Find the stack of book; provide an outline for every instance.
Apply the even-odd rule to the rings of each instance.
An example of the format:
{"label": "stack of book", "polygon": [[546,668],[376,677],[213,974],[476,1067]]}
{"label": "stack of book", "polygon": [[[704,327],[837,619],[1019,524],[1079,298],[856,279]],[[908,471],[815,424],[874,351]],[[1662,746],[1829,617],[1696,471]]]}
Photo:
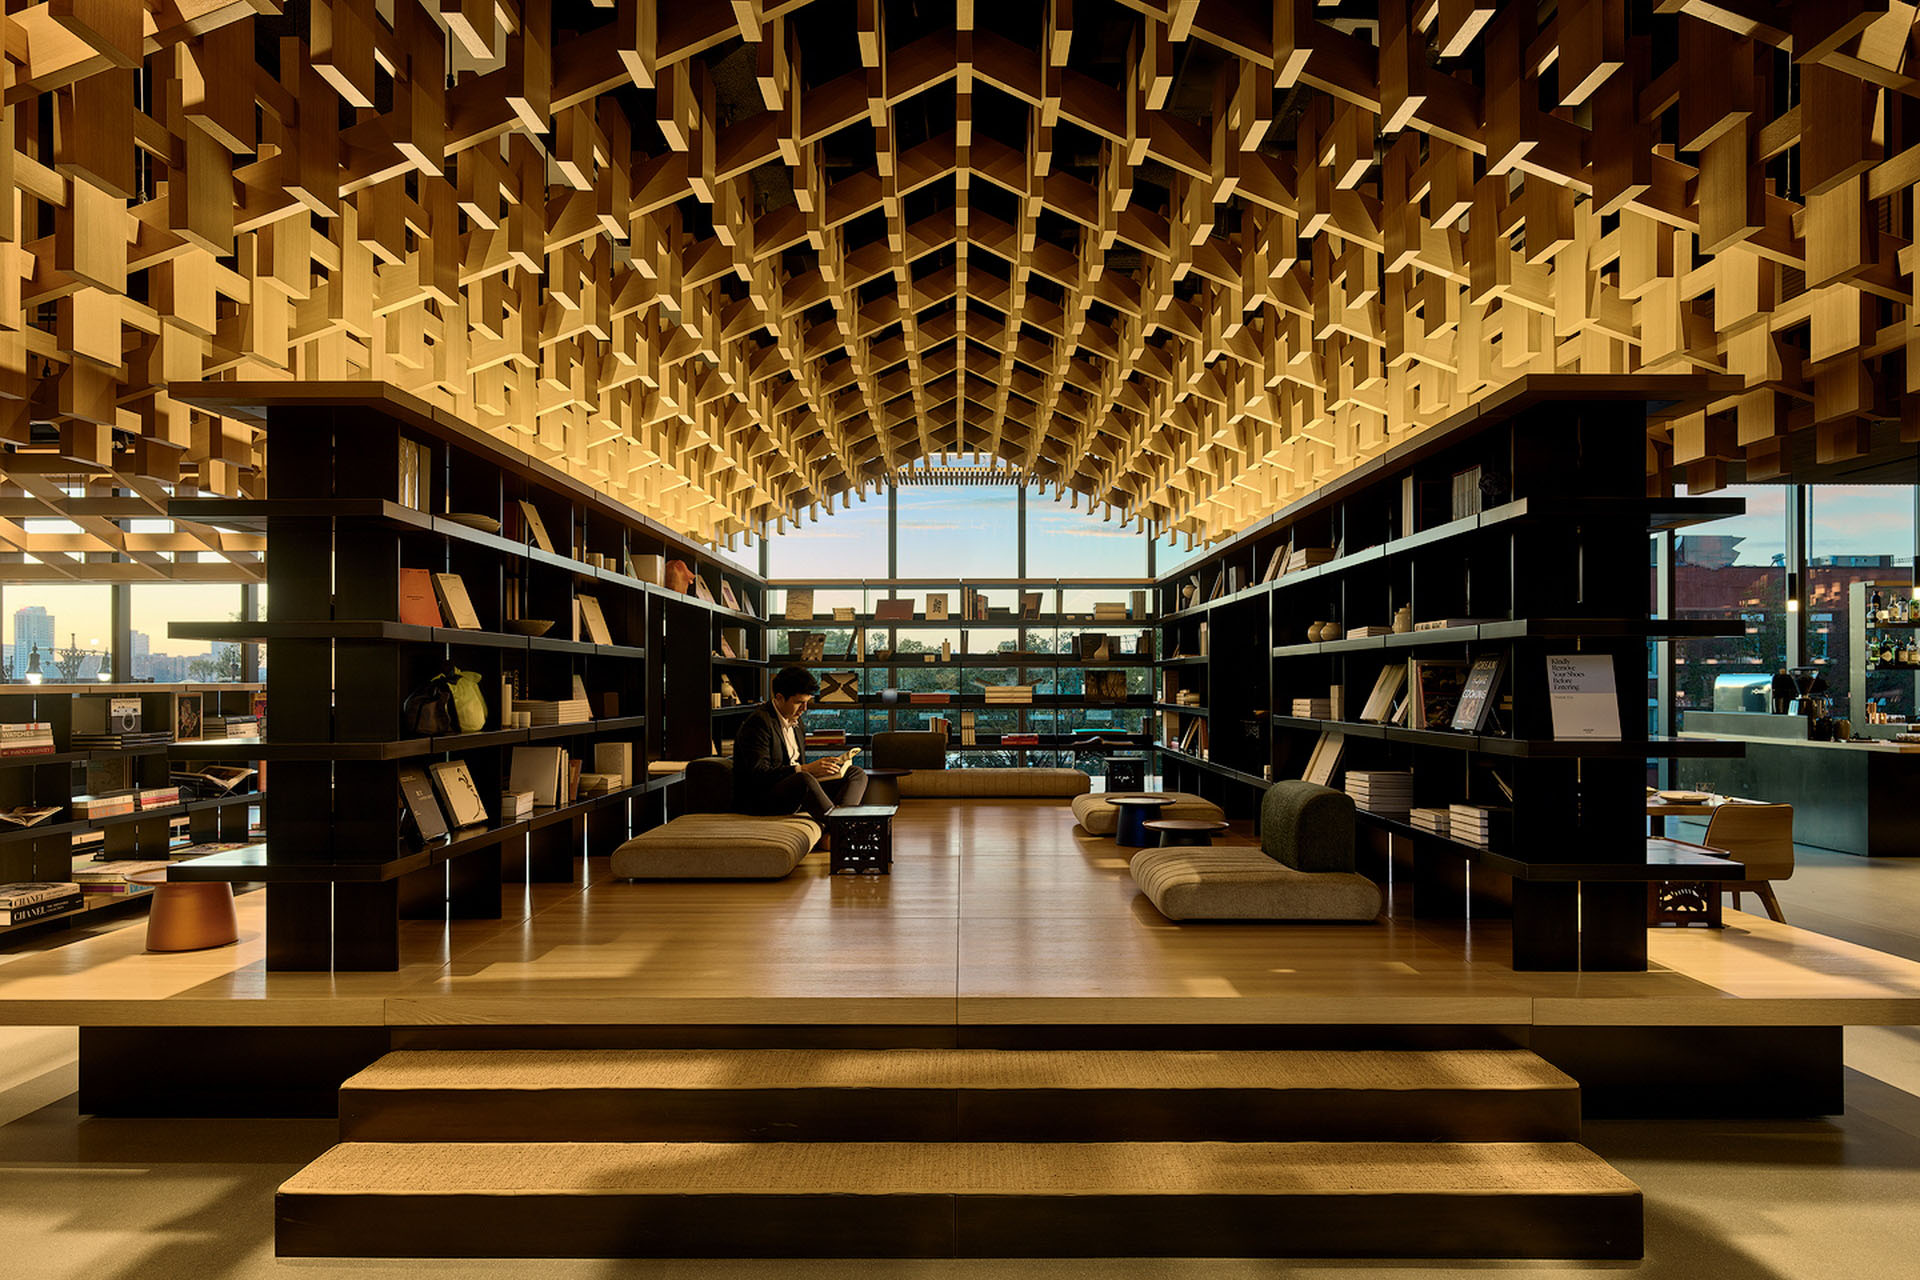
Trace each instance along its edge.
{"label": "stack of book", "polygon": [[989,705],[1024,705],[1033,703],[1034,686],[1030,684],[1017,684],[999,685],[987,684],[982,686],[985,703]]}
{"label": "stack of book", "polygon": [[975,712],[963,709],[960,713],[959,735],[959,745],[966,746],[972,746],[977,745]]}
{"label": "stack of book", "polygon": [[1094,606],[1094,620],[1101,622],[1113,622],[1126,621],[1128,617],[1128,605],[1124,602],[1096,602]]}
{"label": "stack of book", "polygon": [[86,894],[121,894],[143,890],[148,886],[128,885],[127,875],[164,869],[170,864],[166,861],[147,861],[117,860],[113,861],[95,861],[78,864],[72,874],[74,882],[78,883]]}
{"label": "stack of book", "polygon": [[810,749],[815,748],[845,748],[847,736],[845,729],[808,729],[805,735],[805,746]]}
{"label": "stack of book", "polygon": [[257,717],[250,715],[230,715],[208,714],[203,718],[203,731],[209,739],[240,739],[257,740],[260,736],[260,723]]}
{"label": "stack of book", "polygon": [[[951,702],[952,694],[945,691],[909,691],[909,703],[913,705],[945,705]],[[987,700],[992,701],[991,697]]]}
{"label": "stack of book", "polygon": [[1332,718],[1332,704],[1330,698],[1297,698],[1292,701],[1292,716],[1297,718],[1326,719]]}
{"label": "stack of book", "polygon": [[0,757],[11,757],[50,754],[56,750],[51,724],[46,722],[0,723]]}
{"label": "stack of book", "polygon": [[528,700],[515,698],[514,710],[530,713],[532,726],[537,727],[567,724],[586,723],[592,719],[590,701],[582,698],[553,701]]}
{"label": "stack of book", "polygon": [[534,792],[530,790],[504,790],[501,794],[501,821],[505,823],[517,822],[531,817],[534,809]]}
{"label": "stack of book", "polygon": [[1190,689],[1177,690],[1173,700],[1176,705],[1188,707],[1197,707],[1201,705],[1201,698],[1198,690]]}
{"label": "stack of book", "polygon": [[1007,746],[1033,746],[1039,744],[1039,734],[1031,732],[1008,732],[1001,735],[1001,744]]}
{"label": "stack of book", "polygon": [[620,777],[616,774],[583,772],[579,776],[577,795],[582,798],[607,795],[622,789]]}
{"label": "stack of book", "polygon": [[1292,550],[1285,561],[1281,574],[1288,574],[1326,563],[1334,558],[1335,550],[1331,547],[1300,547]]}
{"label": "stack of book", "polygon": [[1365,638],[1389,635],[1393,633],[1391,626],[1383,625],[1364,625],[1346,629],[1344,633],[1344,638]]}
{"label": "stack of book", "polygon": [[125,732],[106,731],[91,733],[83,733],[77,730],[71,735],[72,747],[76,750],[124,750],[143,747],[169,744],[174,740],[170,731],[162,729]]}
{"label": "stack of book", "polygon": [[98,796],[82,795],[73,797],[71,804],[73,814],[76,820],[92,820],[129,814],[137,811],[137,792],[125,791]]}
{"label": "stack of book", "polygon": [[1359,808],[1372,812],[1386,814],[1405,813],[1411,808],[1412,776],[1408,771],[1347,769],[1345,777],[1345,789]]}
{"label": "stack of book", "polygon": [[1443,837],[1449,835],[1450,823],[1450,810],[1446,808],[1412,808],[1409,813],[1409,822],[1417,829],[1426,833]]}
{"label": "stack of book", "polygon": [[1449,809],[1448,835],[1453,840],[1483,848],[1489,847],[1496,810],[1490,807],[1461,804],[1452,804]]}
{"label": "stack of book", "polygon": [[167,808],[179,805],[181,801],[180,788],[170,785],[161,787],[142,788],[137,791],[138,808],[143,811]]}
{"label": "stack of book", "polygon": [[84,905],[80,884],[70,882],[17,882],[0,886],[0,926],[16,925],[81,909]]}

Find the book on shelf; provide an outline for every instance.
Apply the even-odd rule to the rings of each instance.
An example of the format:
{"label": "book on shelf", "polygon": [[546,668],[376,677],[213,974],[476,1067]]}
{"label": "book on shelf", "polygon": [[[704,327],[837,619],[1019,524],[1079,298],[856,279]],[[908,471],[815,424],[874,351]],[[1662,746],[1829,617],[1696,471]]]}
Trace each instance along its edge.
{"label": "book on shelf", "polygon": [[249,767],[208,762],[172,762],[169,768],[170,781],[193,798],[215,798],[233,793],[239,785],[257,774],[257,770]]}
{"label": "book on shelf", "polygon": [[747,629],[743,627],[728,626],[720,628],[720,633],[722,645],[728,656],[740,659],[749,659],[753,656],[750,651]]}
{"label": "book on shelf", "polygon": [[577,795],[582,798],[590,798],[610,795],[622,789],[618,774],[612,774],[586,771],[583,767],[578,776]]}
{"label": "book on shelf", "polygon": [[1128,618],[1137,621],[1146,619],[1148,615],[1148,591],[1144,589],[1138,589],[1131,592],[1128,613]]}
{"label": "book on shelf", "polygon": [[1115,601],[1111,602],[1099,601],[1094,604],[1093,617],[1096,622],[1119,622],[1128,620],[1128,606],[1125,602]]}
{"label": "book on shelf", "polygon": [[844,729],[833,729],[808,729],[805,734],[804,745],[808,748],[845,747],[848,735]]}
{"label": "book on shelf", "polygon": [[711,590],[704,578],[696,574],[692,581],[693,592],[696,598],[708,603],[717,603]]}
{"label": "book on shelf", "polygon": [[976,716],[974,711],[964,709],[960,714],[959,731],[960,745],[965,746],[976,745]]}
{"label": "book on shelf", "polygon": [[1481,732],[1493,707],[1493,695],[1498,685],[1503,665],[1503,658],[1497,654],[1479,656],[1473,661],[1449,725],[1453,730],[1477,733]]}
{"label": "book on shelf", "polygon": [[481,623],[460,574],[449,572],[437,572],[432,575],[432,585],[441,612],[453,628],[467,630],[481,630]]}
{"label": "book on shelf", "polygon": [[431,463],[429,450],[425,444],[402,436],[398,443],[397,471],[399,504],[417,511],[425,512],[429,510]]}
{"label": "book on shelf", "polygon": [[814,593],[812,589],[789,588],[786,593],[784,618],[788,621],[811,621],[814,616]]}
{"label": "book on shelf", "polygon": [[915,603],[912,597],[882,599],[876,602],[874,617],[878,620],[894,621],[913,620],[915,612]]}
{"label": "book on shelf", "polygon": [[1393,634],[1392,627],[1388,625],[1363,625],[1346,629],[1343,637],[1349,639],[1379,637]]}
{"label": "book on shelf", "polygon": [[946,705],[950,703],[953,695],[946,691],[911,691],[909,698],[910,705]]}
{"label": "book on shelf", "polygon": [[590,722],[592,718],[590,701],[583,698],[572,698],[560,700],[537,700],[515,699],[515,711],[530,713],[532,726],[541,727]]}
{"label": "book on shelf", "polygon": [[948,620],[950,601],[948,593],[929,593],[926,598],[925,617],[929,620]]}
{"label": "book on shelf", "polygon": [[1415,807],[1409,810],[1408,817],[1410,824],[1420,831],[1437,836],[1448,836],[1450,826],[1450,811],[1446,808]]}
{"label": "book on shelf", "polygon": [[1406,667],[1398,663],[1390,663],[1382,667],[1372,691],[1358,718],[1367,722],[1384,722],[1391,715],[1397,697],[1406,677]]}
{"label": "book on shelf", "polygon": [[1619,741],[1622,734],[1614,675],[1613,659],[1606,653],[1546,655],[1548,695],[1554,738],[1558,740]]}
{"label": "book on shelf", "polygon": [[62,806],[44,806],[22,805],[0,811],[0,821],[16,827],[33,827],[61,813]]}
{"label": "book on shelf", "polygon": [[52,754],[56,749],[51,722],[19,722],[0,725],[0,758]]}
{"label": "book on shelf", "polygon": [[1453,715],[1466,686],[1472,665],[1464,660],[1409,659],[1406,663],[1410,706],[1409,727],[1415,729],[1449,729]]}
{"label": "book on shelf", "polygon": [[521,515],[523,540],[529,541],[540,550],[552,554],[555,550],[555,546],[545,526],[537,507],[529,500],[522,499],[517,501],[517,507]]}
{"label": "book on shelf", "polygon": [[426,767],[450,823],[456,829],[487,823],[488,815],[474,778],[463,760],[433,762]]}
{"label": "book on shelf", "polygon": [[853,606],[833,606],[832,611],[832,620],[843,622],[854,622],[856,618],[856,613]]}
{"label": "book on shelf", "polygon": [[1452,477],[1451,500],[1451,518],[1456,519],[1479,514],[1482,508],[1480,483],[1482,476],[1482,467],[1475,465],[1454,473]]}
{"label": "book on shelf", "polygon": [[172,740],[171,732],[163,730],[118,734],[106,733],[81,733],[77,731],[71,736],[73,749],[106,750],[127,750],[169,744]]}
{"label": "book on shelf", "polygon": [[261,722],[257,717],[250,715],[209,715],[204,718],[205,737],[220,740],[231,739],[258,740],[261,735]]}
{"label": "book on shelf", "polygon": [[1493,844],[1497,827],[1503,826],[1511,811],[1501,806],[1485,806],[1458,803],[1448,806],[1448,837],[1459,842],[1486,848]]}
{"label": "book on shelf", "polygon": [[1009,684],[1005,685],[983,684],[982,689],[985,702],[990,705],[1020,705],[1032,703],[1034,687],[1030,684]]}
{"label": "book on shelf", "polygon": [[565,751],[557,746],[536,745],[513,748],[511,756],[509,775],[509,790],[532,792],[536,807],[553,807],[559,804],[567,784],[567,760]]}
{"label": "book on shelf", "polygon": [[721,582],[721,604],[726,608],[739,612],[746,612],[741,606],[740,600],[727,580],[722,577]]}
{"label": "book on shelf", "polygon": [[1414,622],[1413,631],[1420,632],[1477,626],[1490,620],[1476,617],[1446,617]]}
{"label": "book on shelf", "polygon": [[180,789],[176,786],[142,788],[135,792],[138,810],[143,811],[156,810],[178,806],[181,802]]}
{"label": "book on shelf", "polygon": [[1303,780],[1323,786],[1331,786],[1334,777],[1338,771],[1345,744],[1345,734],[1339,731],[1323,731],[1318,737],[1302,774]]}
{"label": "book on shelf", "polygon": [[403,568],[399,571],[399,596],[398,607],[399,621],[404,624],[437,628],[445,624],[430,570]]}
{"label": "book on shelf", "polygon": [[417,768],[402,768],[397,775],[406,814],[419,838],[424,842],[436,840],[447,834],[447,824],[435,795],[434,789],[424,770]]}
{"label": "book on shelf", "polygon": [[565,797],[567,803],[572,803],[580,799],[580,780],[584,772],[582,759],[570,756],[565,756]]}
{"label": "book on shelf", "polygon": [[200,739],[205,732],[204,695],[198,692],[183,692],[172,695],[171,704],[173,735],[175,741],[192,741]]}
{"label": "book on shelf", "polygon": [[76,820],[90,820],[127,815],[136,812],[138,802],[136,793],[130,790],[106,795],[75,795],[70,802]]}
{"label": "book on shelf", "polygon": [[501,796],[501,822],[516,822],[532,817],[534,808],[534,793],[530,791],[505,790]]}
{"label": "book on shelf", "polygon": [[636,555],[629,552],[625,558],[627,575],[649,584],[657,586],[664,586],[665,559],[663,555],[646,554]]}
{"label": "book on shelf", "polygon": [[1347,769],[1345,777],[1345,790],[1359,808],[1372,812],[1389,814],[1404,813],[1412,807],[1413,779],[1411,772],[1391,770],[1363,770]]}
{"label": "book on shelf", "polygon": [[1329,562],[1336,557],[1336,549],[1332,547],[1300,547],[1290,550],[1282,575],[1297,572]]}
{"label": "book on shelf", "polygon": [[150,885],[129,883],[128,876],[164,870],[171,863],[164,861],[128,861],[77,864],[72,874],[74,882],[79,883],[84,896],[128,897],[134,894],[149,891]]}
{"label": "book on shelf", "polygon": [[594,772],[618,776],[622,789],[632,786],[634,781],[634,744],[629,742],[596,742],[593,747]]}
{"label": "book on shelf", "polygon": [[580,594],[576,598],[585,632],[585,638],[598,645],[610,645],[614,643],[600,603],[596,596]]}
{"label": "book on shelf", "polygon": [[1208,621],[1202,620],[1197,625],[1197,656],[1204,657],[1210,656],[1210,625]]}
{"label": "book on shelf", "polygon": [[1043,593],[1039,592],[1021,592],[1020,597],[1020,609],[1022,619],[1039,619]]}
{"label": "book on shelf", "polygon": [[98,695],[77,695],[71,699],[72,730],[75,735],[105,736],[140,733],[143,729],[141,699],[136,696]]}
{"label": "book on shelf", "polygon": [[80,885],[73,882],[16,882],[0,886],[0,926],[20,924],[81,909],[84,904]]}
{"label": "book on shelf", "polygon": [[1295,718],[1333,720],[1331,698],[1309,698],[1292,699],[1290,714]]}

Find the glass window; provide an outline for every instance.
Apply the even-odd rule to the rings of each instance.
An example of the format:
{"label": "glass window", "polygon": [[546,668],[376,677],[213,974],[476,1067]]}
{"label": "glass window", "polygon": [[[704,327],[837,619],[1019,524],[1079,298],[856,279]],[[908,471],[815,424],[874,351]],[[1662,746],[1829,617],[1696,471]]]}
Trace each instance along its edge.
{"label": "glass window", "polygon": [[43,683],[89,681],[111,676],[111,588],[104,584],[77,585],[18,583],[7,585],[0,595],[0,612],[4,613],[4,647],[0,652],[7,682],[22,682],[36,667]]}
{"label": "glass window", "polygon": [[1851,601],[1857,583],[1863,606],[1876,587],[1884,598],[1910,599],[1914,594],[1914,489],[1907,486],[1815,485],[1808,490],[1808,564],[1804,607],[1807,611],[1807,662],[1832,668],[1827,675],[1838,715],[1863,719],[1865,707],[1853,707],[1851,694],[1857,684],[1866,700],[1878,701],[1889,715],[1914,715],[1915,678],[1911,671],[1868,670],[1860,659],[1867,639],[1904,642],[1911,629],[1892,628],[1887,636],[1868,628],[1866,636],[1852,634]]}
{"label": "glass window", "polygon": [[906,486],[898,489],[898,575],[903,578],[1012,578],[1018,575],[1018,491],[1013,485],[949,486]]}
{"label": "glass window", "polygon": [[1103,522],[1096,511],[1070,508],[1066,501],[1055,502],[1029,495],[1027,510],[1027,576],[1035,578],[1140,578],[1146,574],[1147,541],[1138,524],[1123,525],[1118,519]]}
{"label": "glass window", "polygon": [[1155,576],[1162,576],[1207,552],[1206,544],[1196,540],[1191,548],[1187,548],[1185,535],[1171,534],[1157,540],[1155,544]]}
{"label": "glass window", "polygon": [[1788,487],[1775,485],[1729,487],[1712,496],[1745,498],[1746,514],[1681,529],[1675,536],[1675,613],[1681,619],[1739,619],[1745,624],[1741,636],[1678,640],[1674,644],[1674,694],[1676,709],[1765,709],[1765,694],[1750,692],[1756,685],[1764,688],[1785,661],[1786,612],[1785,607]]}
{"label": "glass window", "polygon": [[142,584],[129,587],[131,642],[128,673],[134,681],[216,683],[241,681],[244,677],[243,646],[231,643],[169,638],[168,623],[237,621],[243,617],[243,588],[235,584]]}
{"label": "glass window", "polygon": [[887,499],[882,493],[809,522],[768,537],[768,576],[774,578],[873,578],[887,575]]}

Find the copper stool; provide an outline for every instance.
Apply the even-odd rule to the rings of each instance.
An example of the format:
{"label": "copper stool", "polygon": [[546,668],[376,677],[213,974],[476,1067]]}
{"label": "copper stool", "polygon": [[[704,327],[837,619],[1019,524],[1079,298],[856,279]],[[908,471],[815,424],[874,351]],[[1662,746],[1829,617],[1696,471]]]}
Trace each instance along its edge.
{"label": "copper stool", "polygon": [[165,868],[129,874],[128,883],[153,886],[147,934],[148,951],[173,952],[207,949],[237,942],[239,933],[231,884],[221,881],[168,881]]}

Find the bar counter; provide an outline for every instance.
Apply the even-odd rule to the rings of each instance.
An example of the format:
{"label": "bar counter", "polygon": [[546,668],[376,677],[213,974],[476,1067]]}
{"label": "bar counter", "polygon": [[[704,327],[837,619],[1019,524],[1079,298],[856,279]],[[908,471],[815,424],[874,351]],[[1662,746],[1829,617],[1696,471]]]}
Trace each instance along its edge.
{"label": "bar counter", "polygon": [[1746,746],[1744,757],[1676,761],[1675,786],[1795,806],[1794,836],[1797,843],[1865,856],[1920,857],[1920,744],[1899,744],[1884,739],[1894,732],[1919,726],[1872,726],[1878,737],[1844,742],[1808,741],[1809,722],[1805,717],[1744,712],[1684,711],[1680,736],[1743,742]]}

